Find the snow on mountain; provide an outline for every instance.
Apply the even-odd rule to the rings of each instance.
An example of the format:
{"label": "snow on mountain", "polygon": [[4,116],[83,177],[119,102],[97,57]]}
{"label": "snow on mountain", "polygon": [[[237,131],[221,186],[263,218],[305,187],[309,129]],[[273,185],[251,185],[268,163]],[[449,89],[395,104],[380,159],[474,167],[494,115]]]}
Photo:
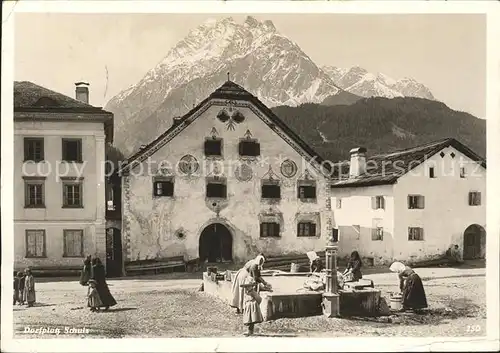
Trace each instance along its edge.
{"label": "snow on mountain", "polygon": [[381,73],[373,74],[358,66],[354,66],[350,68],[340,68],[332,66],[325,66],[321,69],[328,74],[336,85],[347,91],[360,96],[365,97],[379,96],[389,98],[408,96],[409,97],[416,97],[435,100],[429,88],[411,78],[404,78],[399,80],[395,80],[386,75]]}
{"label": "snow on mountain", "polygon": [[[186,37],[175,45],[159,63],[153,68],[136,84],[121,92],[110,100],[105,108],[115,114],[116,145],[127,154],[138,148],[141,144],[148,143],[170,126],[172,117],[184,114],[227,80],[227,72],[230,72],[231,80],[241,85],[269,106],[284,105],[296,106],[307,102],[320,103],[327,97],[341,93],[346,94],[334,84],[330,76],[318,67],[300,48],[297,44],[279,33],[272,22],[267,20],[262,22],[250,16],[241,24],[230,17],[219,20],[208,20],[190,31]],[[147,126],[147,131],[141,131]]]}

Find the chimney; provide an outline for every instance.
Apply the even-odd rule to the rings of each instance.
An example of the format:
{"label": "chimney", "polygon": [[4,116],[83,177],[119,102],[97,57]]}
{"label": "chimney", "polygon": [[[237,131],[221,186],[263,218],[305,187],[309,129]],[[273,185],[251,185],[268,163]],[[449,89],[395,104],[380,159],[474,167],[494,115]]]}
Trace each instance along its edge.
{"label": "chimney", "polygon": [[76,93],[75,91],[76,99],[76,100],[80,101],[86,104],[89,104],[89,83],[83,82],[77,82],[75,83],[76,89]]}
{"label": "chimney", "polygon": [[142,150],[146,148],[148,146],[146,144],[142,144],[139,149],[140,150]]}
{"label": "chimney", "polygon": [[352,178],[358,177],[366,173],[366,154],[367,150],[363,147],[358,147],[350,150],[350,160],[349,177]]}
{"label": "chimney", "polygon": [[180,124],[182,120],[182,117],[176,116],[178,117],[174,117],[173,120],[172,126],[176,126]]}

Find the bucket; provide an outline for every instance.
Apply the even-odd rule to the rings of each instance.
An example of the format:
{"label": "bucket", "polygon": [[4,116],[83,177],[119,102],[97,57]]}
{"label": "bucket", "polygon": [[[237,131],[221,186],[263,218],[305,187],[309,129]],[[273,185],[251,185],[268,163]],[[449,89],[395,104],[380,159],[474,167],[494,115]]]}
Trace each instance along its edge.
{"label": "bucket", "polygon": [[398,311],[400,311],[402,308],[402,296],[398,295],[397,295],[390,297],[390,306],[391,310]]}
{"label": "bucket", "polygon": [[299,265],[294,263],[291,263],[291,267],[290,271],[291,273],[295,273],[299,272]]}

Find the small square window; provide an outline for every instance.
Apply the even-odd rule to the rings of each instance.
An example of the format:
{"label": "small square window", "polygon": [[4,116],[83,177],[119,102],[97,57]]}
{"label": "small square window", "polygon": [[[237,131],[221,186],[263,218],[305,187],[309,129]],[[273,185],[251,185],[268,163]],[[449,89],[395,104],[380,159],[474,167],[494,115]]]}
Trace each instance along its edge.
{"label": "small square window", "polygon": [[424,196],[420,195],[409,195],[408,198],[408,209],[424,209],[425,205],[425,200]]}
{"label": "small square window", "polygon": [[280,225],[279,223],[271,222],[264,222],[260,224],[260,237],[280,237]]}
{"label": "small square window", "polygon": [[316,186],[312,185],[299,185],[298,188],[298,198],[301,200],[307,200],[316,199]]}
{"label": "small square window", "polygon": [[480,206],[481,204],[481,194],[480,192],[472,191],[474,192],[469,192],[469,206]]}
{"label": "small square window", "polygon": [[279,184],[267,184],[263,183],[261,187],[261,195],[262,199],[281,199],[281,188]]}
{"label": "small square window", "polygon": [[441,158],[444,158],[445,154],[446,153],[442,152],[440,154]]}
{"label": "small square window", "polygon": [[424,239],[423,228],[419,227],[409,227],[408,234],[408,240],[413,241],[423,241]]}
{"label": "small square window", "polygon": [[227,187],[225,183],[221,182],[208,182],[206,185],[206,196],[209,198],[227,198]]}
{"label": "small square window", "polygon": [[82,139],[62,139],[62,160],[64,161],[81,163],[83,161],[82,154]]}
{"label": "small square window", "polygon": [[302,237],[309,237],[316,236],[316,224],[312,222],[299,222],[297,225],[297,236]]}
{"label": "small square window", "polygon": [[249,157],[255,157],[260,155],[260,145],[257,141],[251,140],[243,140],[239,142],[239,152],[240,156]]}
{"label": "small square window", "polygon": [[384,196],[374,196],[376,197],[372,197],[372,209],[385,209],[385,200]]}
{"label": "small square window", "polygon": [[153,186],[153,195],[156,197],[173,197],[174,195],[174,181],[171,179],[154,179]]}
{"label": "small square window", "polygon": [[28,161],[39,162],[44,160],[44,138],[34,138],[28,137],[24,139],[24,161]]}
{"label": "small square window", "polygon": [[210,156],[214,157],[218,157],[222,156],[222,140],[220,139],[214,138],[216,139],[208,139],[205,141],[204,148],[204,152],[205,156],[210,157]]}

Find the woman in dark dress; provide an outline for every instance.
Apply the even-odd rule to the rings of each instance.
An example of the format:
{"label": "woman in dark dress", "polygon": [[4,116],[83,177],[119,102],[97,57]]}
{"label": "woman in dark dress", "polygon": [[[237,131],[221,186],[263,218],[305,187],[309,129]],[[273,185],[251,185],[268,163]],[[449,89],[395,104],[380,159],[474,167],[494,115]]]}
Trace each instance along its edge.
{"label": "woman in dark dress", "polygon": [[357,251],[353,251],[350,256],[350,259],[347,265],[347,267],[343,274],[343,276],[351,279],[348,281],[357,281],[362,278],[361,268],[362,266],[362,262],[359,254]]}
{"label": "woman in dark dress", "polygon": [[396,262],[391,265],[390,271],[398,273],[400,290],[402,294],[402,299],[403,309],[407,309],[420,310],[428,307],[425,292],[422,281],[418,274],[415,273],[414,270],[400,262]]}
{"label": "woman in dark dress", "polygon": [[92,279],[96,281],[96,288],[102,303],[101,307],[104,307],[104,310],[108,310],[112,306],[118,304],[110,292],[110,291],[106,282],[105,275],[105,269],[100,259],[95,257],[92,261],[93,266],[92,267]]}

